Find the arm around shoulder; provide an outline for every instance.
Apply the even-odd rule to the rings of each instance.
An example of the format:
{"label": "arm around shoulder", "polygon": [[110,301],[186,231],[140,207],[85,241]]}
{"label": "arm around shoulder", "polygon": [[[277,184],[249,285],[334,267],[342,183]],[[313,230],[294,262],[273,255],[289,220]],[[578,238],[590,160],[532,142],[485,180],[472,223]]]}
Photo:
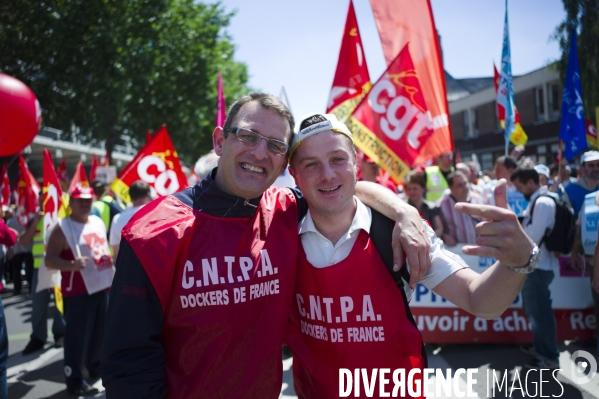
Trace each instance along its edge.
{"label": "arm around shoulder", "polygon": [[426,232],[425,225],[417,210],[402,200],[390,190],[376,183],[364,182],[357,182],[356,187],[356,196],[366,205],[376,210],[396,222],[393,232],[392,244],[394,256],[394,270],[398,271],[403,263],[404,253],[406,253],[408,262],[410,266],[410,280],[409,285],[413,288],[428,271],[430,267],[430,241]]}

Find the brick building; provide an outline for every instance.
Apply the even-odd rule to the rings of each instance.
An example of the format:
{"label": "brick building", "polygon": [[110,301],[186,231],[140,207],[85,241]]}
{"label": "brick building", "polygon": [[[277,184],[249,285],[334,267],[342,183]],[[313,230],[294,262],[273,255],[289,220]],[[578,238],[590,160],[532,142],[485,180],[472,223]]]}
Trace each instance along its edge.
{"label": "brick building", "polygon": [[[476,154],[483,170],[492,168],[495,159],[505,153],[504,132],[499,123],[496,111],[495,92],[492,77],[465,79],[455,79],[446,73],[447,93],[451,118],[451,124],[456,151],[459,151],[463,161],[471,159],[472,154]],[[528,136],[525,155],[533,158],[539,163],[549,164],[554,163],[558,150],[558,139],[560,123],[561,96],[562,90],[558,72],[552,66],[548,66],[514,78],[515,104],[520,114],[522,127]],[[511,152],[513,144],[509,144]]]}

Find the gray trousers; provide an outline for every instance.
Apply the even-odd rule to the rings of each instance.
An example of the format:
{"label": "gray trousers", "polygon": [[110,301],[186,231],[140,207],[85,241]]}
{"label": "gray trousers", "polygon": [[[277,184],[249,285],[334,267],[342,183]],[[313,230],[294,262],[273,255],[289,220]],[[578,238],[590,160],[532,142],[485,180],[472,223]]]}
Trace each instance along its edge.
{"label": "gray trousers", "polygon": [[[35,287],[37,287],[38,279],[38,269],[34,269],[33,273],[32,292],[32,316],[31,314],[32,330],[31,339],[36,339],[45,342],[47,338],[48,327],[47,323],[49,306],[51,298],[53,295],[53,290],[49,289],[43,290],[39,292],[35,292]],[[65,321],[64,319],[56,307],[49,309],[53,316],[52,332],[55,337],[60,336],[64,336],[65,332]]]}

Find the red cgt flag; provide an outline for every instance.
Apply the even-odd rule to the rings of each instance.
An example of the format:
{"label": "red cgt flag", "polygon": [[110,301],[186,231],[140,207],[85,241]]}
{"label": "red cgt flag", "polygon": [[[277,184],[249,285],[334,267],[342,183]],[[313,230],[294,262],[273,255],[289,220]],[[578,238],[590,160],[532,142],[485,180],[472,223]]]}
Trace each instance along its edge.
{"label": "red cgt flag", "polygon": [[80,184],[84,186],[90,186],[90,184],[85,171],[82,161],[79,161],[76,168],[74,175],[70,183],[69,190],[68,188],[68,193],[72,193],[71,192],[77,184]]}
{"label": "red cgt flag", "polygon": [[8,175],[8,164],[5,164],[0,170],[0,206],[5,205],[10,205],[10,185]]}
{"label": "red cgt flag", "polygon": [[46,233],[51,226],[58,221],[59,213],[63,205],[63,194],[51,156],[47,149],[43,148],[43,155],[44,160],[43,171],[42,208],[44,215],[43,223],[44,233],[44,237],[47,237]]}
{"label": "red cgt flag", "polygon": [[353,134],[355,143],[366,155],[388,172],[396,182],[401,181],[403,177],[415,163],[424,146],[433,133],[433,127],[429,111],[426,104],[419,81],[419,77],[414,67],[407,44],[358,106],[347,123]]}
{"label": "red cgt flag", "polygon": [[37,211],[39,204],[38,196],[41,190],[35,178],[31,173],[22,155],[19,153],[19,176],[16,189],[15,189],[18,208],[21,217],[28,217]]}
{"label": "red cgt flag", "polygon": [[434,132],[431,139],[426,142],[421,148],[416,163],[423,163],[447,151],[453,151],[453,140],[449,120],[449,109],[446,98],[445,82],[440,47],[432,11],[430,0],[370,0],[385,56],[388,65],[390,65],[400,51],[409,43],[415,69],[418,75],[423,92],[424,99],[430,110]]}
{"label": "red cgt flag", "polygon": [[63,156],[63,158],[61,162],[56,171],[58,180],[59,180],[61,188],[63,191],[67,190],[70,184],[70,180],[67,169],[66,164],[66,160]]}
{"label": "red cgt flag", "polygon": [[153,193],[158,196],[162,196],[174,193],[188,186],[187,179],[183,171],[176,151],[164,124],[139,151],[134,158],[123,170],[111,185],[111,189],[126,202],[130,202],[128,191],[131,184],[138,180],[142,180],[146,182],[151,186]]}
{"label": "red cgt flag", "polygon": [[345,122],[358,104],[371,87],[370,79],[354,8],[352,0],[350,0],[348,10],[346,22],[344,29],[337,67],[327,106],[326,112],[335,114],[338,120]]}

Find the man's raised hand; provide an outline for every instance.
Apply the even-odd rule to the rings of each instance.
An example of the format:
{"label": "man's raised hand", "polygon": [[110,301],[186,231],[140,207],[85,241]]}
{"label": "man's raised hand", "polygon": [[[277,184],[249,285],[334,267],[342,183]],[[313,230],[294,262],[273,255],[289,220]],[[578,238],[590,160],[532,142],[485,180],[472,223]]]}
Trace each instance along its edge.
{"label": "man's raised hand", "polygon": [[475,246],[463,246],[463,252],[468,255],[494,257],[505,266],[516,267],[522,267],[528,264],[534,245],[522,228],[514,212],[510,210],[506,195],[506,179],[501,179],[497,184],[494,193],[496,206],[486,205],[477,205],[465,203],[457,203],[454,208],[460,212],[486,220],[477,224],[476,229],[478,235]]}

